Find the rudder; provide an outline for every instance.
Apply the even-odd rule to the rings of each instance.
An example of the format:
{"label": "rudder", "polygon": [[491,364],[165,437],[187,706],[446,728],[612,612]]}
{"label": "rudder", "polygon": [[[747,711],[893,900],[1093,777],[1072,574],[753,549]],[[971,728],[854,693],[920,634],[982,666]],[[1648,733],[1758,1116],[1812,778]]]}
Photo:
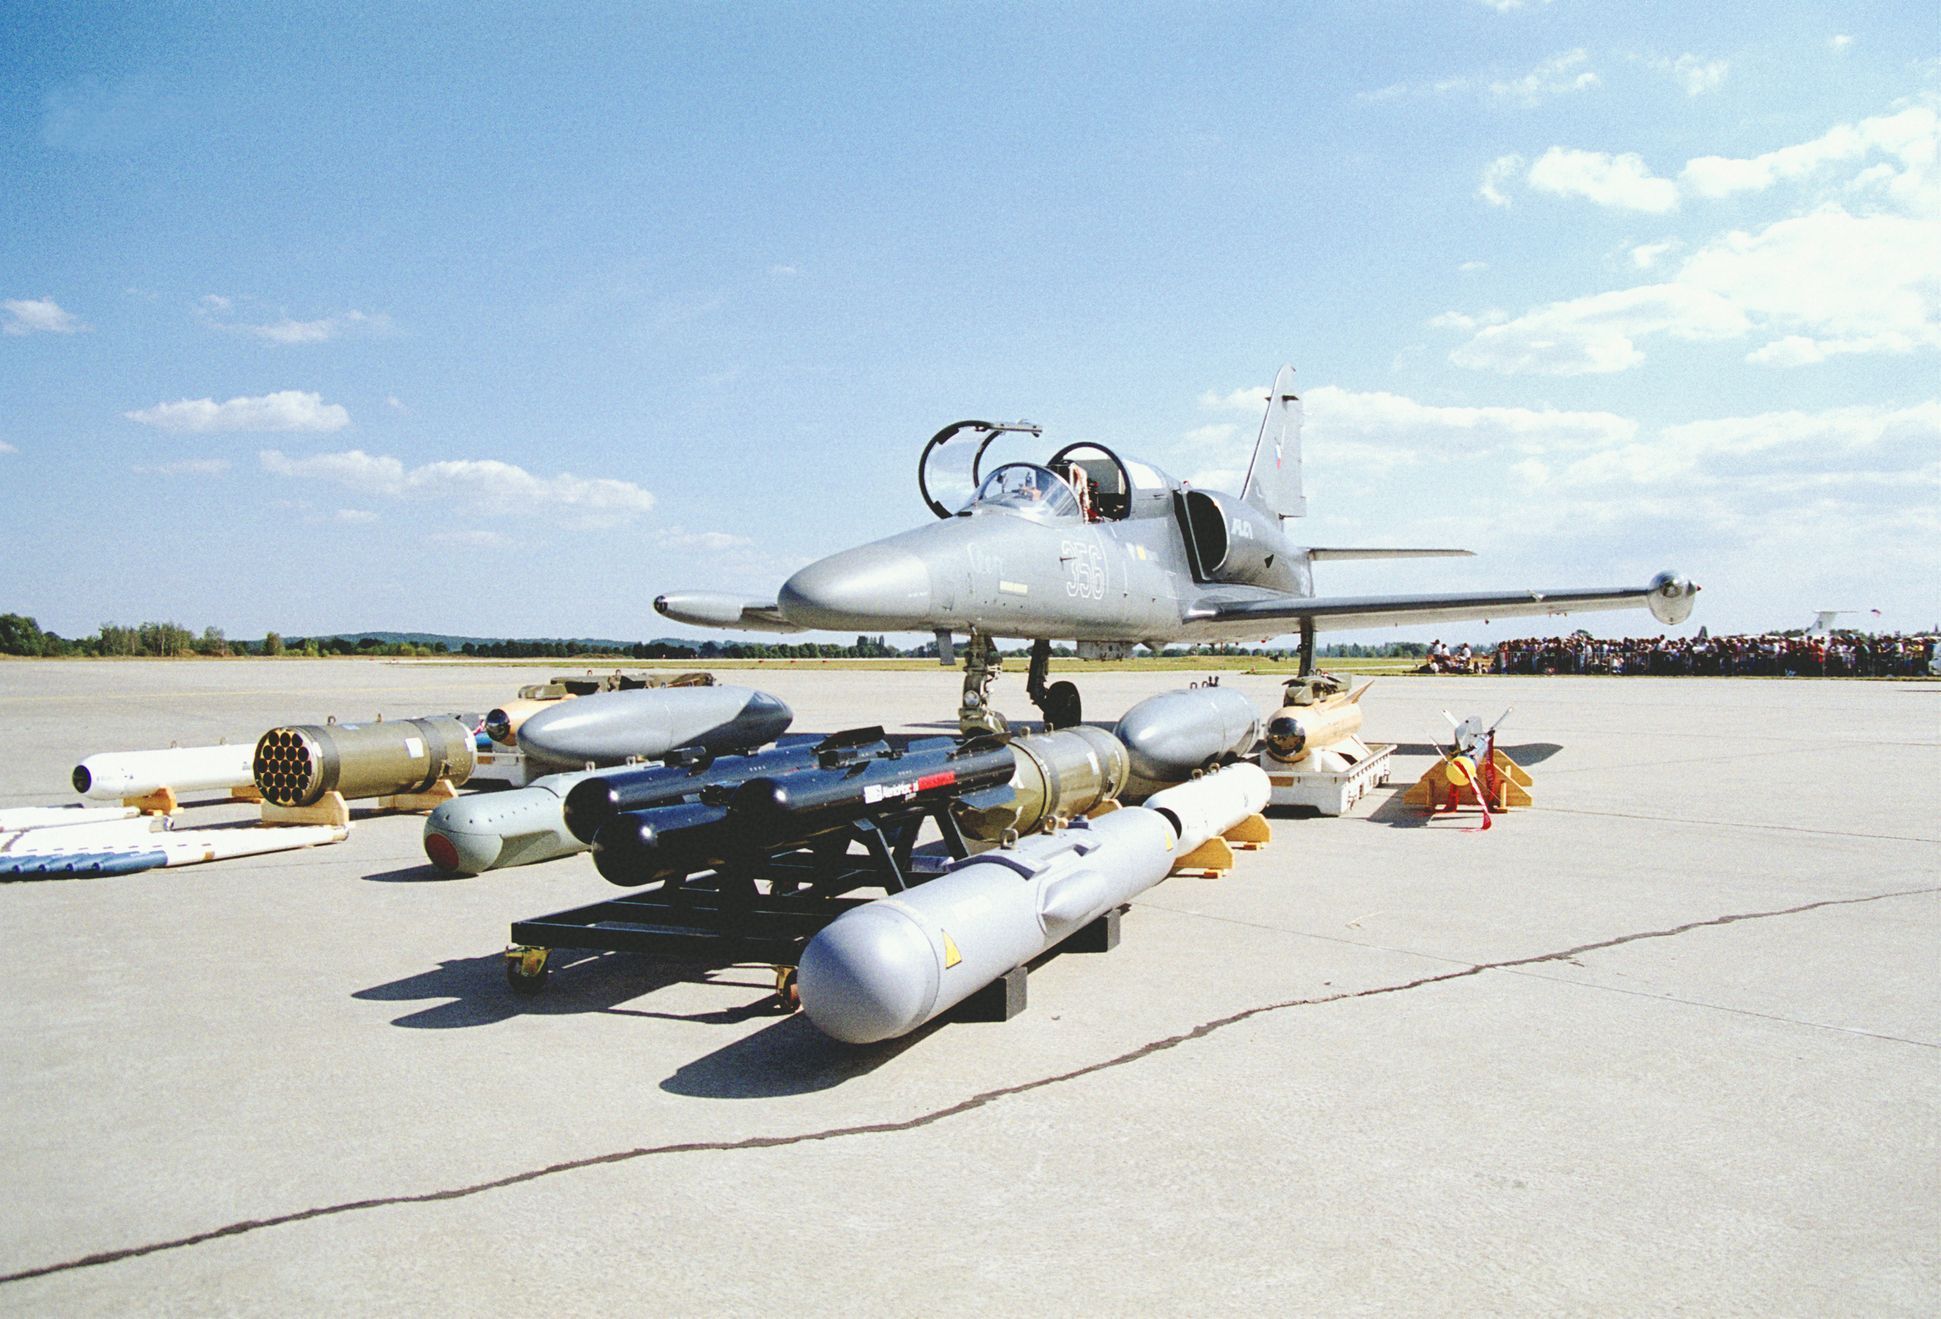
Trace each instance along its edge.
{"label": "rudder", "polygon": [[1307,512],[1302,484],[1300,440],[1303,414],[1302,404],[1294,388],[1294,367],[1285,364],[1278,372],[1269,393],[1266,410],[1241,492],[1241,500],[1277,518],[1302,517]]}

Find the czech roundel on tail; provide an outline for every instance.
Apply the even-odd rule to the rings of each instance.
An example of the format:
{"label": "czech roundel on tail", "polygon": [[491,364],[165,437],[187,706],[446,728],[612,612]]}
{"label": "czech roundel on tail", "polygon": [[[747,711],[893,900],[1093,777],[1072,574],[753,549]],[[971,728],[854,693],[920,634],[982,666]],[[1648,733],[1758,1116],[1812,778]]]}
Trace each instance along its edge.
{"label": "czech roundel on tail", "polygon": [[[713,592],[668,592],[654,606],[669,619],[696,625],[760,631],[929,631],[938,635],[940,658],[949,663],[954,635],[966,636],[965,727],[1002,726],[987,702],[992,637],[1022,638],[1034,642],[1028,692],[1054,727],[1078,722],[1078,696],[1071,683],[1045,683],[1051,642],[1077,642],[1082,657],[1115,658],[1139,643],[1255,642],[1298,633],[1304,673],[1312,668],[1316,632],[1643,607],[1664,625],[1681,624],[1691,613],[1698,586],[1669,570],[1638,586],[1339,596],[1316,594],[1313,567],[1322,561],[1467,556],[1469,550],[1320,547],[1296,544],[1290,524],[1307,513],[1301,473],[1301,407],[1291,365],[1278,372],[1239,496],[1188,487],[1149,464],[1088,441],[1064,446],[1042,463],[1010,463],[984,470],[984,454],[1002,433],[1039,434],[1038,427],[962,420],[931,439],[919,464],[919,488],[938,521],[823,558],[789,577],[774,600],[753,601]],[[933,496],[933,460],[948,445],[974,445],[975,495],[962,508],[950,508]]]}

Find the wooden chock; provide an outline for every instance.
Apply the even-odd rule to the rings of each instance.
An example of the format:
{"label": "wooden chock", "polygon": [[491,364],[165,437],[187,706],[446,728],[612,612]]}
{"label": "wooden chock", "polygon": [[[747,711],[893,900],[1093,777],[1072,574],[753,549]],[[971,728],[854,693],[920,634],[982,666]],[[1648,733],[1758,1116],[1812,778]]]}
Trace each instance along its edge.
{"label": "wooden chock", "polygon": [[1224,833],[1223,837],[1234,850],[1260,850],[1273,841],[1273,832],[1270,824],[1261,813],[1253,813]]}
{"label": "wooden chock", "polygon": [[441,778],[423,792],[395,794],[378,798],[377,805],[379,809],[402,812],[428,812],[445,802],[455,799],[459,794],[449,779]]}
{"label": "wooden chock", "polygon": [[1096,819],[1122,809],[1122,803],[1115,799],[1109,799],[1100,803],[1086,813],[1085,818]]}
{"label": "wooden chock", "polygon": [[1215,836],[1177,859],[1170,873],[1177,876],[1208,878],[1223,878],[1235,866],[1234,850],[1225,839]]}
{"label": "wooden chock", "polygon": [[348,804],[342,794],[334,790],[326,793],[314,804],[307,806],[283,806],[265,800],[261,806],[261,820],[266,825],[301,824],[319,824],[348,827],[351,821]]}
{"label": "wooden chock", "polygon": [[137,808],[145,814],[156,814],[173,815],[180,810],[179,801],[170,787],[164,786],[146,795],[123,798],[123,806]]}
{"label": "wooden chock", "polygon": [[232,788],[230,796],[231,800],[246,802],[262,802],[263,798],[260,790],[253,783]]}

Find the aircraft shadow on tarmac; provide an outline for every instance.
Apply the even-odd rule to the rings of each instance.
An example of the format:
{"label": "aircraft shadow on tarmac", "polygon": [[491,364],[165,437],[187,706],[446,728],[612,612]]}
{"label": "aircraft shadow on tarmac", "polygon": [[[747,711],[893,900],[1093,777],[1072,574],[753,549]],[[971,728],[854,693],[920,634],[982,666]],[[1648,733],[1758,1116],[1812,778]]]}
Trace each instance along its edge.
{"label": "aircraft shadow on tarmac", "polygon": [[[553,950],[543,991],[532,995],[517,994],[507,983],[504,953],[448,960],[432,970],[354,992],[351,997],[365,1001],[406,1002],[430,999],[446,1000],[393,1019],[392,1025],[415,1029],[446,1029],[492,1025],[520,1015],[561,1015],[598,1012],[655,1019],[728,1024],[777,1015],[778,1009],[770,980],[747,967],[715,968],[688,962],[566,950]],[[698,982],[742,995],[755,991],[754,998],[716,1011],[693,1013],[658,1012],[622,1006],[654,991],[679,982]]]}

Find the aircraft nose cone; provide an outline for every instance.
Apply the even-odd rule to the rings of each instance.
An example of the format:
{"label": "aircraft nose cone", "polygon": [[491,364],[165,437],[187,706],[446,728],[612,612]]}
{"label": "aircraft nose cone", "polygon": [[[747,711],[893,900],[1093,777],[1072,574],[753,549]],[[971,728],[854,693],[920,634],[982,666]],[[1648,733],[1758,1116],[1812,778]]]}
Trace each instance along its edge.
{"label": "aircraft nose cone", "polygon": [[854,627],[903,627],[921,629],[932,607],[931,577],[924,561],[906,551],[880,546],[864,546],[823,559],[794,574],[782,587],[778,600],[780,612],[789,623],[808,628],[841,630]]}

